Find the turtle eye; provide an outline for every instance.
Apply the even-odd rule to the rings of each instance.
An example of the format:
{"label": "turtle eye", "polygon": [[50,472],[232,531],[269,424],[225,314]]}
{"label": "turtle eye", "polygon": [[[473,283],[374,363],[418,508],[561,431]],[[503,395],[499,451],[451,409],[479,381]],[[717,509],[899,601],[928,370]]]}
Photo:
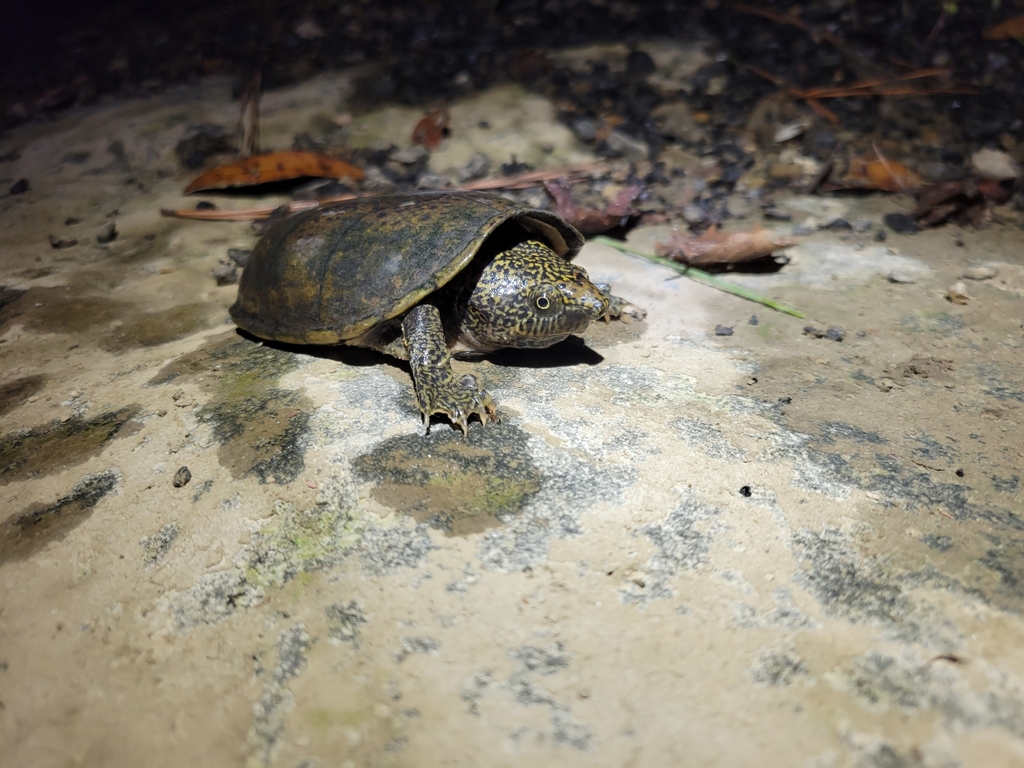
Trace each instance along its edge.
{"label": "turtle eye", "polygon": [[533,297],[533,304],[537,311],[544,313],[550,312],[554,308],[555,304],[553,296],[553,291],[550,287],[546,286],[536,292]]}

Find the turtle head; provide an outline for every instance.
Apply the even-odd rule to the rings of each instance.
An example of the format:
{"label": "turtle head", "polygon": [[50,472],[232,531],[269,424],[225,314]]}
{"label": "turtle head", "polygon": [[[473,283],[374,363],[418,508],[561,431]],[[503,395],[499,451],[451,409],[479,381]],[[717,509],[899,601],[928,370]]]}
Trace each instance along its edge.
{"label": "turtle head", "polygon": [[500,252],[484,267],[463,308],[462,352],[486,352],[505,347],[522,348],[548,347],[586,329],[592,321],[606,315],[609,309],[610,299],[591,282],[585,270],[567,261],[545,245],[536,241],[527,241]]}

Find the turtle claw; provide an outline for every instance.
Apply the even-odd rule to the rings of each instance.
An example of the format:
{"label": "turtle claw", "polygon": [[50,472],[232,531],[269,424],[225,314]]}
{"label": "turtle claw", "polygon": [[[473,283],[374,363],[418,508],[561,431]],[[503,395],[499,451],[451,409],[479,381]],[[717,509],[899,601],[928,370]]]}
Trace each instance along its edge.
{"label": "turtle claw", "polygon": [[431,416],[438,414],[444,415],[467,436],[468,423],[473,414],[477,415],[483,426],[489,421],[499,422],[495,405],[490,395],[482,388],[474,375],[467,374],[456,380],[453,375],[432,385],[417,389],[417,397],[427,430],[429,434]]}

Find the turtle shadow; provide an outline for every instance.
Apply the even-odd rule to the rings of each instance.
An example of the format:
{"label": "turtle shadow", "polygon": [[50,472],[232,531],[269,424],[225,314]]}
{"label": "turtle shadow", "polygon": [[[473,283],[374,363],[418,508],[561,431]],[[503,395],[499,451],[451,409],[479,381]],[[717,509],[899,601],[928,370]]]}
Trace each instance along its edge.
{"label": "turtle shadow", "polygon": [[587,344],[583,338],[576,336],[571,336],[563,341],[549,347],[538,349],[519,349],[507,348],[490,353],[483,358],[498,366],[507,367],[540,369],[570,367],[583,365],[590,366],[599,364],[605,360],[603,356]]}
{"label": "turtle shadow", "polygon": [[[486,360],[500,367],[538,369],[568,367],[583,365],[592,366],[602,362],[605,358],[587,344],[581,337],[572,336],[550,347],[538,349],[519,349],[507,348],[467,360]],[[345,345],[303,345],[261,339],[238,328],[238,334],[249,340],[277,350],[328,360],[355,367],[367,367],[387,365],[409,373],[410,369],[407,362],[372,349]]]}

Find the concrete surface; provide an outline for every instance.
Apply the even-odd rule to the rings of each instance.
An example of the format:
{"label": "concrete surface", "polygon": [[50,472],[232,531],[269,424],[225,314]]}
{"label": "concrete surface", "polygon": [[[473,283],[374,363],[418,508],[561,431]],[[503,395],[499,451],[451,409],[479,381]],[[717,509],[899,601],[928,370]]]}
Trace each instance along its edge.
{"label": "concrete surface", "polygon": [[[191,206],[172,148],[192,124],[235,124],[227,83],[213,82],[138,102],[106,104],[0,138],[2,186],[28,177],[30,192],[0,198],[0,750],[10,766],[668,766],[1007,766],[1024,764],[1024,505],[1023,232],[1009,223],[891,237],[823,232],[804,239],[783,271],[737,278],[808,313],[803,321],[736,299],[597,245],[587,245],[580,262],[650,313],[646,323],[601,325],[557,350],[458,365],[483,377],[504,420],[462,436],[442,424],[422,435],[406,369],[369,354],[265,347],[236,335],[226,313],[236,288],[217,287],[210,273],[230,247],[252,247],[248,225],[160,219],[159,208]],[[276,149],[344,110],[343,75],[267,96],[263,144]],[[585,158],[535,96],[522,95],[532,120],[512,128],[523,142],[555,132],[559,153]],[[834,201],[849,219],[880,216],[910,201],[867,197]],[[996,266],[994,278],[969,284],[967,305],[948,302],[945,290],[973,263]],[[459,119],[473,126],[472,110],[515,110],[516,93],[506,89],[459,106]],[[843,328],[842,342],[803,333],[807,325]],[[471,149],[510,160],[478,130]],[[779,199],[800,221],[815,200]],[[101,246],[94,234],[111,219],[121,235]],[[639,247],[665,234],[657,229],[632,233]],[[74,247],[53,249],[48,235],[78,239]],[[183,465],[192,477],[182,488],[171,482]],[[888,282],[895,269],[917,282]]]}

